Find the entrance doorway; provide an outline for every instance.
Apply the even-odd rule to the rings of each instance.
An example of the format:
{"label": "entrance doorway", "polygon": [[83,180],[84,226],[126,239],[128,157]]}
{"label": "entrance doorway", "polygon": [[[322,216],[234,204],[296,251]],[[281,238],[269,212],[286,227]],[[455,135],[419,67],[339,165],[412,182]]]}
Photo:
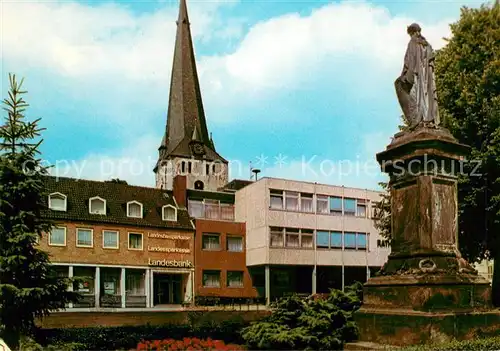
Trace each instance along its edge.
{"label": "entrance doorway", "polygon": [[154,305],[177,304],[181,304],[182,302],[181,292],[182,280],[182,274],[154,274]]}

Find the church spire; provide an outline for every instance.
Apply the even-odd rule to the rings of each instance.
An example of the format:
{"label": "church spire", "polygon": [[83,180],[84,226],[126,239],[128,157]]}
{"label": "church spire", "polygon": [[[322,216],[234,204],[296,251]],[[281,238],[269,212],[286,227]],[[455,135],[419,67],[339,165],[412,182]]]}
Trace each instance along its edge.
{"label": "church spire", "polygon": [[194,51],[187,8],[186,0],[180,0],[179,13],[177,23],[177,29],[173,60],[166,130],[160,148],[160,160],[173,156],[184,157],[193,157],[190,146],[193,136],[197,135],[196,140],[203,145],[209,158],[220,158],[213,148],[208,132],[202,100],[197,71]]}

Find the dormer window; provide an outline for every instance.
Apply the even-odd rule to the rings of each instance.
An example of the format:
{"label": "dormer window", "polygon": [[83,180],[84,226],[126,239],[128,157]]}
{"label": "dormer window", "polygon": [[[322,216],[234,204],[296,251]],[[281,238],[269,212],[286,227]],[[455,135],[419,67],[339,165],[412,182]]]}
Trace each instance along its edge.
{"label": "dormer window", "polygon": [[174,206],[170,205],[166,205],[162,207],[162,219],[165,221],[177,221],[177,210]]}
{"label": "dormer window", "polygon": [[64,194],[56,192],[49,195],[48,204],[48,205],[51,210],[60,211],[66,211],[67,209],[67,198]]}
{"label": "dormer window", "polygon": [[93,214],[106,215],[106,200],[103,199],[99,197],[94,197],[89,199],[89,213]]}
{"label": "dormer window", "polygon": [[136,201],[131,201],[127,203],[127,217],[139,218],[143,218],[143,208],[142,204]]}

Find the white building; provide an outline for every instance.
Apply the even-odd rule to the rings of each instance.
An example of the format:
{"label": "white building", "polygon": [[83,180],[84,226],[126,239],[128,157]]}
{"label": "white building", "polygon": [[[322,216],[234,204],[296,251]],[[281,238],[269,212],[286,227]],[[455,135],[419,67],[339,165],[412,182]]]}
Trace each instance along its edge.
{"label": "white building", "polygon": [[304,293],[327,293],[329,288],[342,288],[356,281],[364,282],[386,262],[390,249],[382,245],[382,240],[373,224],[374,205],[380,198],[380,192],[368,190],[272,178],[263,178],[244,187],[236,192],[235,221],[246,222],[246,261],[254,282],[254,286],[269,299],[293,292]]}

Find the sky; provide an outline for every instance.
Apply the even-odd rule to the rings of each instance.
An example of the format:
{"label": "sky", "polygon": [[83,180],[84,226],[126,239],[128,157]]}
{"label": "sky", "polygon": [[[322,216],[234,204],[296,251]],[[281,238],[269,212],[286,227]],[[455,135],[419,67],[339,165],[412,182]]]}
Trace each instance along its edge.
{"label": "sky", "polygon": [[[485,1],[469,0],[425,0],[330,1],[324,0],[187,0],[206,119],[218,152],[230,162],[230,178],[250,179],[250,165],[261,170],[260,176],[276,177],[372,189],[377,189],[379,181],[385,180],[375,160],[376,153],[384,150],[400,121],[401,111],[395,95],[393,82],[400,73],[407,42],[406,26],[414,22],[421,24],[423,34],[436,50],[443,47],[451,34],[449,24],[458,20],[461,6],[478,7]],[[103,1],[99,0],[71,1],[0,0],[1,98],[7,97],[8,72],[24,78],[25,100],[31,105],[25,114],[29,121],[40,117],[43,131],[42,159],[54,175],[103,180],[119,177],[135,185],[154,186],[153,168],[158,156],[158,147],[165,130],[178,4],[178,0]]]}

